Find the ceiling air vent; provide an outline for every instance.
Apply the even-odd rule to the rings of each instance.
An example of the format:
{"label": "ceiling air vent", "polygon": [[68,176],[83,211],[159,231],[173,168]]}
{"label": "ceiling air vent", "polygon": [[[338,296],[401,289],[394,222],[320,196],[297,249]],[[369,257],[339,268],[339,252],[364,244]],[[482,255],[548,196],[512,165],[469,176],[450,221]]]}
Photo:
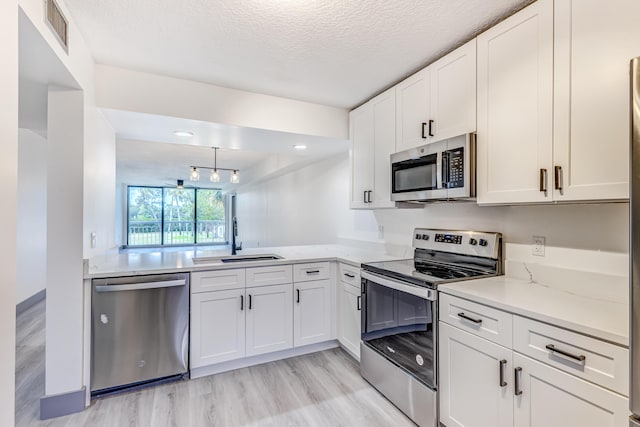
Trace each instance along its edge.
{"label": "ceiling air vent", "polygon": [[64,16],[57,3],[53,0],[46,0],[46,19],[50,27],[56,35],[59,41],[68,53],[68,21]]}

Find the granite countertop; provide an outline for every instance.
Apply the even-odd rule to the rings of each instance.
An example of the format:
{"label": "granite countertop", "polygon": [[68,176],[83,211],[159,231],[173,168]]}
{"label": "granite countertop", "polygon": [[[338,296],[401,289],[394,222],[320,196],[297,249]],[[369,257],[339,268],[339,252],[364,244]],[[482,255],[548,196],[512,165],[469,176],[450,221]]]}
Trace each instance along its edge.
{"label": "granite countertop", "polygon": [[[453,283],[439,286],[439,290],[448,294],[477,302],[553,325],[614,343],[625,347],[629,347],[629,311],[627,302],[617,301],[596,296],[583,295],[562,289],[521,279],[499,276],[490,278]],[[613,280],[624,280],[624,277],[614,277]]]}
{"label": "granite countertop", "polygon": [[85,269],[85,278],[99,278],[123,276],[131,276],[147,274],[197,271],[254,267],[283,264],[290,264],[326,261],[337,261],[360,267],[362,263],[393,260],[403,258],[398,256],[393,256],[377,251],[363,249],[344,245],[335,244],[327,245],[291,246],[247,249],[238,252],[238,256],[246,256],[262,254],[275,254],[283,258],[275,260],[224,263],[218,261],[194,263],[193,257],[212,257],[229,256],[229,250],[192,250],[169,252],[154,252],[111,254],[97,256],[89,259]]}

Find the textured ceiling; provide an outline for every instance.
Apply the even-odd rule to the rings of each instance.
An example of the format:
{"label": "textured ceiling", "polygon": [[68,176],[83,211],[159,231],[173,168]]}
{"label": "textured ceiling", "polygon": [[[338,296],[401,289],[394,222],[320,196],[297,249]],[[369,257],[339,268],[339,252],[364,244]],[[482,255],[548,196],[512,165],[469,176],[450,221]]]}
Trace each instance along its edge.
{"label": "textured ceiling", "polygon": [[179,0],[65,0],[68,7],[90,47],[97,62],[245,90],[348,108],[355,106],[467,40],[481,29],[511,13],[530,0]]}

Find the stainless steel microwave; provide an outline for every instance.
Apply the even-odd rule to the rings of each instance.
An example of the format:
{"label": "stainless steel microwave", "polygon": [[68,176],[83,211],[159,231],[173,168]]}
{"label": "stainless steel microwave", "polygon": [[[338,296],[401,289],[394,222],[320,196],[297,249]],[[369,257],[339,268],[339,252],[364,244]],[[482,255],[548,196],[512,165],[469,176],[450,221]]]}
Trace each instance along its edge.
{"label": "stainless steel microwave", "polygon": [[475,134],[467,134],[459,136],[396,153],[391,155],[391,201],[398,201],[421,202],[443,200],[462,200],[475,198],[476,159],[475,140]]}

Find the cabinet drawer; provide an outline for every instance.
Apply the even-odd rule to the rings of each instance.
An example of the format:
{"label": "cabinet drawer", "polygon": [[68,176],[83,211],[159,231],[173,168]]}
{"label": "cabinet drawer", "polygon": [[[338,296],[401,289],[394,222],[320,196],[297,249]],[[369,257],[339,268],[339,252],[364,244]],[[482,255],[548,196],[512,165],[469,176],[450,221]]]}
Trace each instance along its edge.
{"label": "cabinet drawer", "polygon": [[251,287],[292,283],[293,276],[292,271],[292,265],[276,265],[278,266],[259,267],[246,269],[246,286]]}
{"label": "cabinet drawer", "polygon": [[307,281],[328,279],[330,276],[330,262],[319,262],[317,263],[313,263],[297,264],[293,266],[293,274],[294,282],[300,282]]}
{"label": "cabinet drawer", "polygon": [[360,272],[360,268],[354,267],[350,265],[340,263],[339,266],[339,280],[343,282],[360,288],[361,284]]}
{"label": "cabinet drawer", "polygon": [[225,290],[241,288],[245,287],[245,269],[231,269],[229,270],[222,270],[198,272],[191,273],[191,293],[197,293],[218,290]]}
{"label": "cabinet drawer", "polygon": [[506,347],[511,348],[512,344],[512,314],[463,299],[446,294],[440,292],[439,315],[439,319],[451,325]]}
{"label": "cabinet drawer", "polygon": [[[518,316],[514,316],[514,338],[513,349],[518,352],[584,379],[593,382],[628,397],[629,359],[629,353],[628,349],[593,338],[536,321]],[[551,350],[548,346],[553,347],[555,351]]]}

